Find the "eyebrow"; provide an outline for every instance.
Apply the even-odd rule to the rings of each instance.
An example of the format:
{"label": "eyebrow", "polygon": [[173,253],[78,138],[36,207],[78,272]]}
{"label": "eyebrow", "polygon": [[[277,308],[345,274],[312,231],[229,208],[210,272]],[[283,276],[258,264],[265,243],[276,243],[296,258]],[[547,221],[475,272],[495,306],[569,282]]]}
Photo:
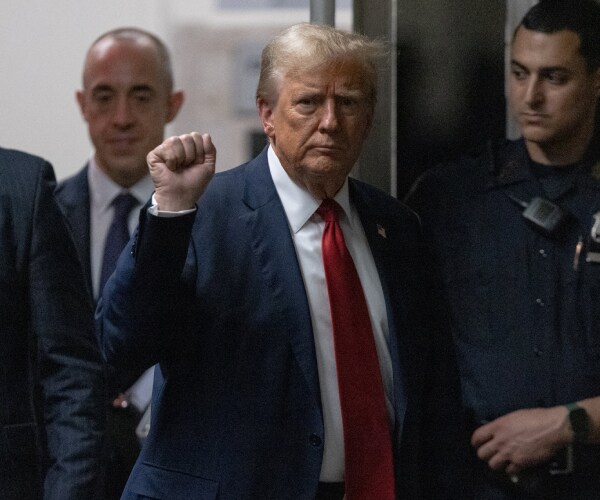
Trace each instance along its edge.
{"label": "eyebrow", "polygon": [[339,93],[336,90],[335,95],[346,97],[350,96],[353,97],[359,98],[367,94],[365,92],[363,89],[359,88],[346,88],[344,89],[340,89]]}
{"label": "eyebrow", "polygon": [[113,89],[110,85],[106,84],[99,84],[91,88],[92,93],[93,92],[112,91]]}
{"label": "eyebrow", "polygon": [[131,91],[135,92],[140,91],[145,91],[154,92],[155,89],[152,87],[148,85],[136,85],[132,87]]}
{"label": "eyebrow", "polygon": [[[564,66],[545,66],[538,69],[537,72],[542,73],[558,72],[571,73],[571,70]],[[514,59],[511,59],[511,66],[516,66],[522,69],[528,71],[532,71],[527,66]]]}
{"label": "eyebrow", "polygon": [[[154,92],[155,89],[149,85],[145,84],[138,85],[134,85],[128,92],[136,92],[143,91]],[[114,87],[109,84],[99,84],[92,88],[92,92],[113,91]]]}

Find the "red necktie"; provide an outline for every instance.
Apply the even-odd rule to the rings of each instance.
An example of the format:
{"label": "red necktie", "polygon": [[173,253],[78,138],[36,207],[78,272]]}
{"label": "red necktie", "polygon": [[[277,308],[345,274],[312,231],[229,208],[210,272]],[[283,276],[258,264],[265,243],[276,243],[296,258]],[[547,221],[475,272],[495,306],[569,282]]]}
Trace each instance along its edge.
{"label": "red necktie", "polygon": [[343,426],[345,454],[345,490],[347,500],[386,500],[395,498],[393,459],[390,434],[387,417],[382,379],[366,302],[359,278],[351,256],[346,247],[339,221],[340,206],[334,200],[324,200],[317,212],[326,222],[322,240],[322,253],[330,304]]}

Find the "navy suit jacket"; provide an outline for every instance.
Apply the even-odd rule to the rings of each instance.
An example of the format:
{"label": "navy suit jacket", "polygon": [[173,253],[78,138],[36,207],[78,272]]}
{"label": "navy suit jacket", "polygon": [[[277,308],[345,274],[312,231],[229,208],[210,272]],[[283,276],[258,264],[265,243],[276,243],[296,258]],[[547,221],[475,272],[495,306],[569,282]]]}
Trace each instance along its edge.
{"label": "navy suit jacket", "polygon": [[[321,469],[324,431],[310,312],[286,216],[270,175],[265,150],[254,160],[238,168],[217,174],[199,201],[197,213],[172,219],[156,218],[142,211],[138,232],[120,257],[116,272],[106,286],[98,312],[102,322],[102,343],[107,360],[118,367],[133,362],[145,368],[159,362],[165,382],[155,385],[151,430],[125,491],[124,498],[215,499],[314,499]],[[421,258],[420,229],[416,215],[394,199],[358,181],[350,180],[350,197],[359,212],[378,270],[386,300],[390,332],[390,350],[393,362],[395,423],[393,434],[398,495],[404,498],[420,498],[425,457],[423,433],[430,416],[426,407],[430,346],[423,324],[425,292]],[[377,228],[386,228],[384,237]]]}
{"label": "navy suit jacket", "polygon": [[54,176],[51,165],[38,157],[0,148],[0,497],[5,500],[102,498],[102,479],[100,462],[104,423],[104,379],[98,344],[92,332],[91,299],[86,293],[80,264],[65,220],[53,196]]}

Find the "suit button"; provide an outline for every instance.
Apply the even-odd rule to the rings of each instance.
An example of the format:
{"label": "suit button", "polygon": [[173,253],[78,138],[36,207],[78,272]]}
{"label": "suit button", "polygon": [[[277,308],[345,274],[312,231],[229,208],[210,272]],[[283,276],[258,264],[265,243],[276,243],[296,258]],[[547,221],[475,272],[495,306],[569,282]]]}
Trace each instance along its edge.
{"label": "suit button", "polygon": [[314,434],[311,434],[309,439],[310,443],[312,446],[317,447],[321,445],[322,441],[322,439],[317,434],[313,433]]}

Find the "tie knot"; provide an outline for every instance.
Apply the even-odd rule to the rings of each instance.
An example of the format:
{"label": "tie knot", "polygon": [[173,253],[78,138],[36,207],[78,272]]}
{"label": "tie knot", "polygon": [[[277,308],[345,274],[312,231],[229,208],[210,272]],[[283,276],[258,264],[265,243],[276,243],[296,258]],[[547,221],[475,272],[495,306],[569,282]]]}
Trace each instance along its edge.
{"label": "tie knot", "polygon": [[340,205],[336,201],[332,199],[324,199],[321,204],[317,210],[317,212],[322,218],[326,222],[339,222],[339,215],[342,209]]}
{"label": "tie knot", "polygon": [[133,208],[138,204],[138,200],[134,196],[129,193],[122,193],[117,196],[113,199],[112,205],[115,211],[115,218],[123,219],[127,217]]}

